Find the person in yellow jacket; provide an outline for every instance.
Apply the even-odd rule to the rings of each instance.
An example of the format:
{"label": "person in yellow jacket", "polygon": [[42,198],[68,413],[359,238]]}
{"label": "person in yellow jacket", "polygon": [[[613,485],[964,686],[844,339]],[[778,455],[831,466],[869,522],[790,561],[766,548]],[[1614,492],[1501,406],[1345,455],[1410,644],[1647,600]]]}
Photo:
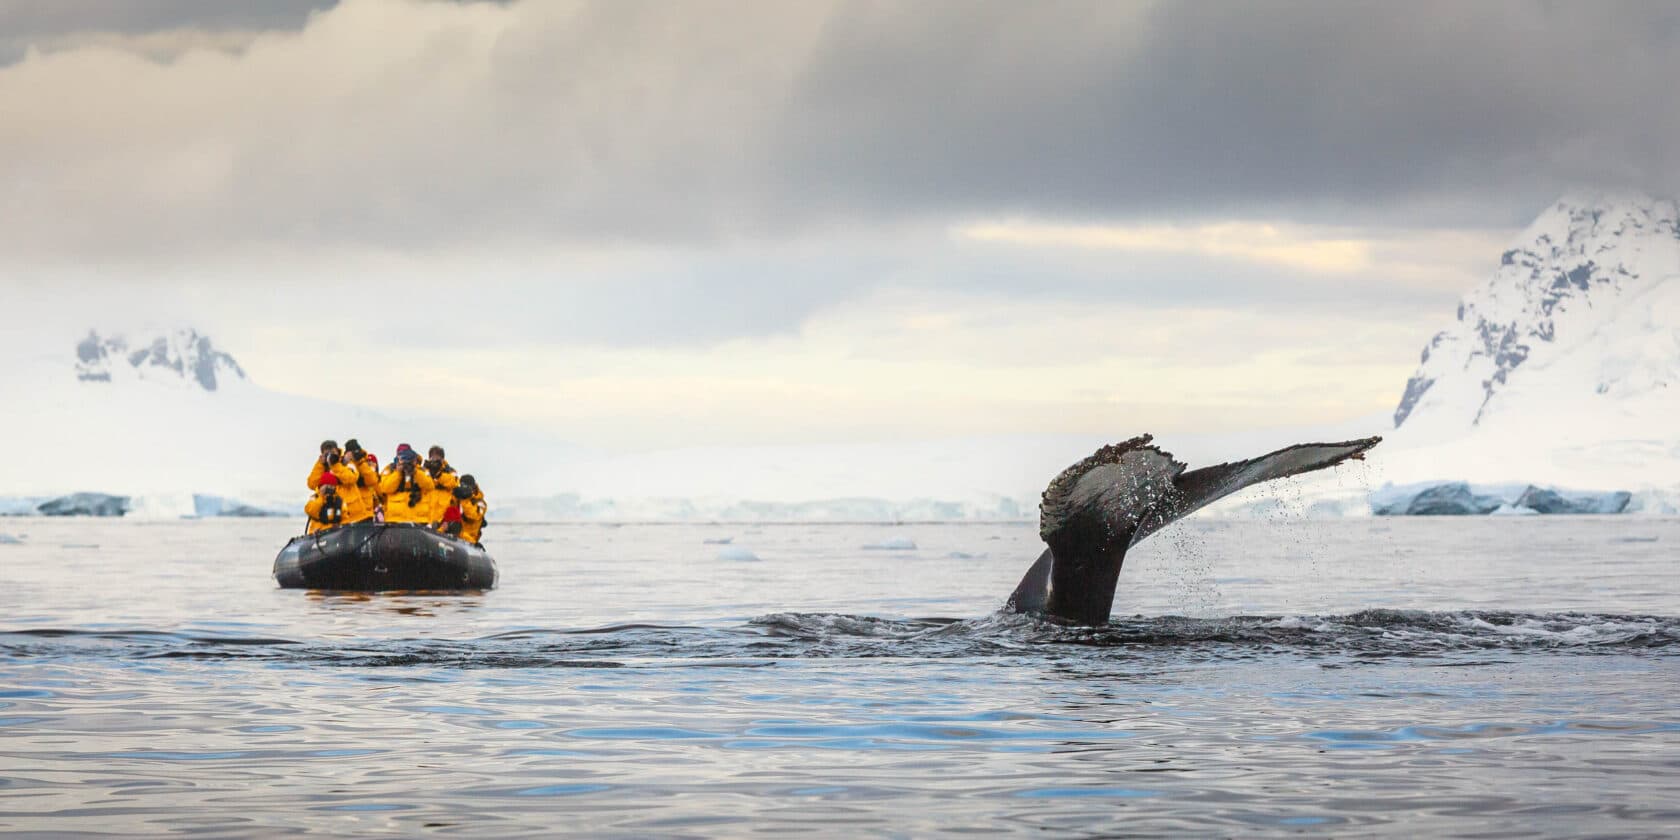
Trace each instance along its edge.
{"label": "person in yellow jacket", "polygon": [[428,456],[423,465],[434,482],[434,490],[427,494],[429,509],[429,521],[435,523],[441,521],[447,508],[452,504],[452,492],[459,484],[459,480],[453,469],[447,462],[443,448],[434,444],[428,451]]}
{"label": "person in yellow jacket", "polygon": [[347,524],[373,519],[376,511],[378,486],[380,478],[377,466],[377,459],[365,452],[357,440],[353,438],[345,441],[342,460],[356,475],[355,481],[349,484],[341,483],[339,493],[347,498]]}
{"label": "person in yellow jacket", "polygon": [[305,511],[309,519],[307,533],[314,533],[346,524],[346,497],[338,494],[339,484],[337,476],[329,472],[321,478],[315,495],[305,504]]}
{"label": "person in yellow jacket", "polygon": [[307,480],[308,489],[315,492],[321,484],[323,476],[330,473],[338,476],[341,482],[347,477],[353,480],[355,476],[353,469],[343,464],[343,452],[332,439],[321,442],[319,458],[313,464]]}
{"label": "person in yellow jacket", "polygon": [[307,481],[308,488],[313,491],[318,490],[327,475],[335,477],[337,484],[337,495],[342,499],[345,512],[345,524],[372,518],[372,508],[367,497],[359,489],[360,475],[358,468],[345,460],[345,454],[333,440],[322,441],[320,456],[313,466]]}
{"label": "person in yellow jacket", "polygon": [[451,497],[436,526],[438,530],[474,544],[479,543],[484,521],[486,507],[482,493],[472,475],[461,475],[458,486],[451,492]]}
{"label": "person in yellow jacket", "polygon": [[385,521],[389,523],[415,523],[430,524],[432,520],[428,494],[435,489],[435,483],[429,473],[419,466],[418,455],[406,443],[398,446],[396,458],[380,477],[379,492],[385,496]]}
{"label": "person in yellow jacket", "polygon": [[374,477],[368,488],[368,497],[370,501],[370,506],[376,522],[384,522],[385,498],[379,487],[379,476],[380,472],[378,458],[370,452],[365,459],[369,473]]}
{"label": "person in yellow jacket", "polygon": [[487,506],[484,496],[473,475],[461,475],[458,488],[453,492],[460,510],[462,526],[460,537],[465,541],[476,544],[480,542]]}

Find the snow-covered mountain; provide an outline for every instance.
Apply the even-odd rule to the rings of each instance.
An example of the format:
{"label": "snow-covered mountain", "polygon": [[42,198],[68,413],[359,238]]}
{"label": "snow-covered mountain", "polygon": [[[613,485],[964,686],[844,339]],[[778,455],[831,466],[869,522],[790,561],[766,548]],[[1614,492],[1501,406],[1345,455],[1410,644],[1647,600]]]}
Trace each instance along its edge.
{"label": "snow-covered mountain", "polygon": [[[1393,415],[1396,428],[1371,456],[1365,479],[1379,490],[1375,495],[1325,476],[1302,480],[1294,502],[1327,513],[1362,513],[1405,506],[1390,497],[1468,482],[1512,488],[1512,500],[1528,485],[1591,491],[1629,491],[1629,511],[1670,512],[1680,504],[1680,210],[1674,201],[1624,194],[1577,194],[1564,197],[1543,212],[1500,257],[1490,277],[1464,295],[1450,324],[1429,341]],[[1252,493],[1227,505],[1226,511],[1278,503]]]}
{"label": "snow-covered mountain", "polygon": [[1572,195],[1549,207],[1500,257],[1500,265],[1486,283],[1470,291],[1459,304],[1454,322],[1431,340],[1394,413],[1395,425],[1413,438],[1452,439],[1503,413],[1520,425],[1540,420],[1537,409],[1577,414],[1582,408],[1631,410],[1630,402],[1672,395],[1671,386],[1680,381],[1680,353],[1676,353],[1674,305],[1680,271],[1680,212],[1675,202],[1636,195]]}
{"label": "snow-covered mountain", "polygon": [[96,331],[6,348],[9,406],[0,416],[0,438],[10,444],[0,476],[0,496],[38,498],[83,491],[131,496],[131,511],[202,513],[207,495],[285,510],[299,508],[307,495],[304,480],[321,439],[357,437],[371,452],[390,459],[397,443],[446,445],[452,461],[502,493],[547,494],[567,464],[587,454],[582,449],[541,434],[404,410],[400,405],[378,411],[349,403],[273,392],[251,381],[236,359],[193,328],[123,335]]}
{"label": "snow-covered mountain", "polygon": [[126,339],[120,336],[103,338],[93,329],[76,346],[76,376],[80,381],[109,383],[139,380],[200,388],[213,392],[226,385],[246,382],[246,374],[232,356],[215,348],[210,338],[192,329],[182,329],[155,336],[149,342],[131,350]]}

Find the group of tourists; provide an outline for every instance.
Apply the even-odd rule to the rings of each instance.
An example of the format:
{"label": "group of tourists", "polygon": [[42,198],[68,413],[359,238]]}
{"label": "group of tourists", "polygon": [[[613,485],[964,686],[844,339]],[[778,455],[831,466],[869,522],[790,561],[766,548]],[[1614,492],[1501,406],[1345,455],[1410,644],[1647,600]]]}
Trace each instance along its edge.
{"label": "group of tourists", "polygon": [[315,494],[304,507],[309,519],[308,533],[364,521],[420,524],[474,544],[479,543],[487,507],[482,493],[473,475],[457,475],[446,459],[442,446],[431,446],[424,461],[408,444],[399,444],[394,459],[381,472],[377,457],[365,451],[356,439],[348,439],[341,449],[334,440],[322,441],[319,456],[308,476],[308,487]]}

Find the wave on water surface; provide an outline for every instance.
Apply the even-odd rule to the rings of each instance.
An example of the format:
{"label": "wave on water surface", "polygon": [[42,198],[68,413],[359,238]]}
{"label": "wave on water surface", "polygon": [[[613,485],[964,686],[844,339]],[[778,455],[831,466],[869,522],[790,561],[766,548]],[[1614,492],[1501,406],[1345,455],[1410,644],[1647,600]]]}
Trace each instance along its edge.
{"label": "wave on water surface", "polygon": [[803,658],[889,658],[924,659],[1085,656],[1095,658],[1181,655],[1199,660],[1253,659],[1274,656],[1357,660],[1399,657],[1449,657],[1455,653],[1544,651],[1555,653],[1680,654],[1680,618],[1643,615],[1391,610],[1381,609],[1329,616],[1124,617],[1103,628],[1070,627],[1003,612],[979,619],[897,619],[839,614],[779,613],[758,617],[742,625],[717,627],[653,624],[628,624],[578,629],[523,629],[470,639],[301,640],[199,631],[35,628],[0,632],[0,658],[16,660],[54,658],[261,660],[302,665],[506,668],[695,665],[753,666]]}

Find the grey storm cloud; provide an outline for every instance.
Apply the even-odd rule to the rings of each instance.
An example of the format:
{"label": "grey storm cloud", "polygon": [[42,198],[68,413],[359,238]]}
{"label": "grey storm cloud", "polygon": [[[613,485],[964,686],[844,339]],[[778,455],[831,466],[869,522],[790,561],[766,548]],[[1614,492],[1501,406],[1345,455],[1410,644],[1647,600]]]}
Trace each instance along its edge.
{"label": "grey storm cloud", "polygon": [[337,0],[123,0],[0,0],[0,19],[5,21],[8,34],[15,37],[68,34],[77,32],[110,31],[133,33],[178,28],[269,28],[300,26],[310,11],[334,6]]}
{"label": "grey storm cloud", "polygon": [[[569,254],[658,253],[659,268],[473,279],[523,317],[601,341],[698,340],[785,330],[826,306],[884,284],[1067,298],[1196,299],[1244,306],[1395,294],[1305,281],[1281,290],[1278,269],[1233,269],[1181,259],[1118,260],[1102,253],[1039,257],[950,246],[951,225],[1004,218],[1115,222],[1243,219],[1399,227],[1506,227],[1521,224],[1568,186],[1598,185],[1680,193],[1680,107],[1669,89],[1680,73],[1680,6],[1659,3],[1463,2],[1174,3],[957,1],[881,2],[411,2],[0,2],[0,39],[38,49],[0,69],[0,283],[40,266],[151,265],[155,277],[185,265],[278,266],[300,254],[328,263],[337,251],[541,256],[551,266]],[[243,32],[237,44],[204,49],[192,38],[143,40],[152,33]],[[520,308],[524,299],[566,302]]]}
{"label": "grey storm cloud", "polygon": [[1680,186],[1680,102],[1668,92],[1680,69],[1680,5],[1660,3],[1436,2],[1182,3],[1121,12],[1114,4],[1004,4],[975,15],[975,5],[843,6],[830,23],[779,129],[775,173],[830,200],[877,212],[974,213],[1007,209],[1056,215],[1117,216],[1284,214],[1315,220],[1359,218],[1432,224],[1515,224],[1571,184],[1630,186],[1665,192]]}
{"label": "grey storm cloud", "polygon": [[[219,61],[183,57],[144,68],[57,55],[0,69],[0,103],[13,115],[0,130],[0,152],[28,173],[0,190],[0,212],[30,248],[143,249],[178,240],[337,241],[400,247],[507,235],[553,241],[669,243],[794,234],[814,228],[921,224],[1011,214],[1090,219],[1258,217],[1318,221],[1509,226],[1572,184],[1631,186],[1668,193],[1680,186],[1680,109],[1669,89],[1680,73],[1680,5],[1648,3],[979,3],[531,3],[445,10],[383,0],[351,0],[302,30]],[[244,4],[76,2],[0,6],[10,32],[109,26],[298,26],[316,2]],[[98,131],[127,148],[85,142]]]}
{"label": "grey storm cloud", "polygon": [[134,35],[173,30],[249,30],[294,29],[302,26],[310,12],[333,7],[337,0],[115,0],[0,0],[0,66],[21,59],[31,44],[52,46],[73,43],[77,37],[99,32]]}

